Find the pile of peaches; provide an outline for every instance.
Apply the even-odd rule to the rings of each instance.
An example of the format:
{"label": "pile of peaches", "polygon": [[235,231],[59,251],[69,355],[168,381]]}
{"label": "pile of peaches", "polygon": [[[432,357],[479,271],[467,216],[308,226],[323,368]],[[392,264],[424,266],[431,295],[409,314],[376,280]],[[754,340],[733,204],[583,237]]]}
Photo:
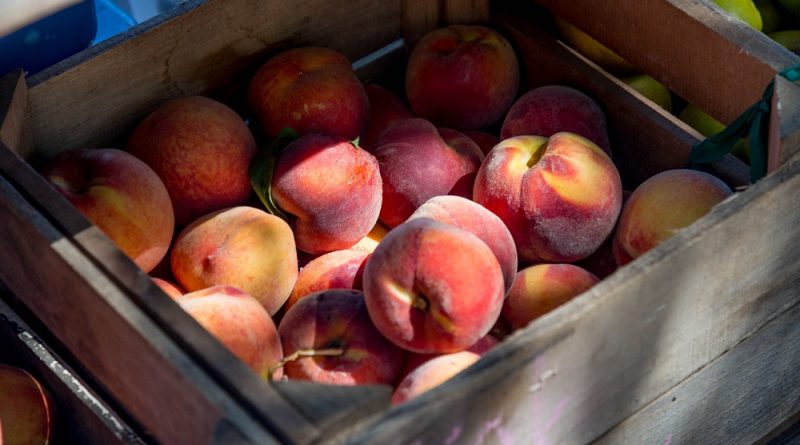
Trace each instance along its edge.
{"label": "pile of peaches", "polygon": [[148,115],[133,130],[124,149],[69,150],[54,158],[42,173],[50,182],[200,324],[263,378],[303,380],[334,384],[387,384],[395,387],[394,404],[412,398],[470,365],[505,336],[594,285],[597,281],[694,221],[732,193],[724,183],[709,174],[690,170],[663,171],[625,196],[601,106],[584,93],[563,85],[542,86],[521,94],[518,60],[510,43],[498,32],[488,27],[456,25],[430,32],[410,51],[402,91],[361,83],[349,60],[334,50],[316,47],[293,48],[269,58],[250,80],[247,96],[249,121],[218,100],[197,96],[170,100]]}

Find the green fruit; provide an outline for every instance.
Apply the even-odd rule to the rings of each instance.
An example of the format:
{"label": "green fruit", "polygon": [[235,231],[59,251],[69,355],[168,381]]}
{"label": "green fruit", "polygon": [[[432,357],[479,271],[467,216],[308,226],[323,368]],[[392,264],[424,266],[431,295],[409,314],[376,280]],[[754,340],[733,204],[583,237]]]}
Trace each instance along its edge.
{"label": "green fruit", "polygon": [[780,31],[768,34],[768,36],[778,43],[785,47],[796,54],[800,55],[800,30],[786,30],[784,31]]}
{"label": "green fruit", "polygon": [[621,79],[621,80],[630,86],[635,90],[667,111],[671,113],[672,107],[672,100],[670,92],[664,85],[648,75],[641,74]]}
{"label": "green fruit", "polygon": [[759,31],[761,31],[763,25],[761,15],[752,0],[713,0],[716,4],[729,13]]}
{"label": "green fruit", "polygon": [[754,3],[761,16],[763,25],[762,32],[769,33],[779,30],[781,18],[780,12],[772,0],[754,0]]}
{"label": "green fruit", "polygon": [[800,0],[778,0],[779,3],[788,11],[796,15],[800,16]]}
{"label": "green fruit", "polygon": [[618,75],[628,75],[640,72],[636,67],[593,38],[576,27],[560,18],[556,17],[555,20],[559,30],[567,42],[580,53],[587,58],[611,73]]}
{"label": "green fruit", "polygon": [[[677,117],[706,137],[712,136],[720,132],[725,129],[725,125],[720,122],[690,103]],[[748,164],[749,162],[749,146],[743,138],[735,144],[730,152]]]}

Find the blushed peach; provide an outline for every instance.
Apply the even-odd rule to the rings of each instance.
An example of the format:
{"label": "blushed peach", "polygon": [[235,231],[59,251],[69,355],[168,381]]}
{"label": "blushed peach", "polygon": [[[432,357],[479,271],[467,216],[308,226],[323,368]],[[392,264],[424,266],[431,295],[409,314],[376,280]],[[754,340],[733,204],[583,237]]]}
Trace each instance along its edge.
{"label": "blushed peach", "polygon": [[401,97],[392,91],[382,86],[375,84],[370,84],[365,86],[365,90],[370,103],[370,115],[367,126],[360,141],[360,145],[370,152],[377,146],[378,140],[382,132],[396,122],[408,118],[414,117],[413,115]]}
{"label": "blushed peach", "polygon": [[365,251],[351,250],[347,249],[324,254],[312,260],[300,270],[295,286],[284,306],[284,311],[288,310],[301,298],[316,292],[332,289],[354,289],[361,290],[363,270],[370,253]]}
{"label": "blushed peach", "polygon": [[481,355],[467,351],[462,351],[439,356],[426,362],[407,375],[395,389],[391,401],[392,405],[398,405],[416,397],[440,385],[453,377],[479,360]]}

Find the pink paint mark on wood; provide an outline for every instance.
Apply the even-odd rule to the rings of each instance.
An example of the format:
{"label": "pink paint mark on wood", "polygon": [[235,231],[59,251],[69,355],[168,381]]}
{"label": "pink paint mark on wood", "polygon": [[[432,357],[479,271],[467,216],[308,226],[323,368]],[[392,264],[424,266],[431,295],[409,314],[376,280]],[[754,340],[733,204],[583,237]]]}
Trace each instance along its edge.
{"label": "pink paint mark on wood", "polygon": [[498,442],[502,445],[514,445],[515,443],[514,439],[510,433],[502,426],[503,421],[501,413],[498,416],[484,424],[476,437],[475,445],[485,445],[487,437],[489,437],[492,432],[494,432]]}
{"label": "pink paint mark on wood", "polygon": [[459,438],[460,438],[463,431],[463,426],[459,425],[455,425],[452,429],[450,434],[445,441],[445,445],[452,445],[456,443]]}
{"label": "pink paint mark on wood", "polygon": [[668,437],[664,443],[664,445],[671,445],[672,440],[673,436],[673,435],[671,432]]}
{"label": "pink paint mark on wood", "polygon": [[569,405],[570,401],[568,398],[562,398],[558,403],[555,408],[550,414],[547,419],[544,425],[544,431],[546,432],[551,430],[552,428],[563,416],[565,408]]}

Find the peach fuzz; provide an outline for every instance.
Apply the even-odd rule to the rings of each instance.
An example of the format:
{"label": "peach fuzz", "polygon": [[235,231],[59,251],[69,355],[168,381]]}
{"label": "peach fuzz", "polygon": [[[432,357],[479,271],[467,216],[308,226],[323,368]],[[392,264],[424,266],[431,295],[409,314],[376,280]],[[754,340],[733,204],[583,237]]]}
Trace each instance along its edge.
{"label": "peach fuzz", "polygon": [[116,149],[79,149],[62,152],[52,159],[42,172],[43,176],[82,214],[110,238],[112,242],[144,272],[150,272],[165,257],[172,240],[175,222],[172,204],[166,187],[155,171],[146,164],[129,153]]}
{"label": "peach fuzz", "polygon": [[[423,364],[435,358],[447,354],[426,354],[408,353],[402,370],[398,377],[398,384],[409,374]],[[482,356],[499,343],[498,339],[490,334],[487,334],[472,346],[465,350]]]}
{"label": "peach fuzz", "polygon": [[190,292],[196,291],[216,285],[228,285],[235,286],[251,295],[264,306],[270,315],[274,315],[287,299],[295,284],[298,272],[297,257],[293,234],[287,223],[278,217],[252,207],[242,206],[218,211],[201,218],[185,228],[175,240],[170,259],[173,275],[183,288]]}
{"label": "peach fuzz", "polygon": [[283,307],[284,311],[288,310],[301,298],[320,291],[332,289],[361,289],[363,270],[370,253],[365,251],[349,250],[339,250],[322,255],[312,260],[300,270],[294,289]]}
{"label": "peach fuzz", "polygon": [[501,316],[508,324],[512,331],[520,329],[524,327],[533,320],[549,312],[590,288],[600,280],[595,275],[578,266],[567,264],[540,264],[525,268],[518,272],[511,290],[504,303]]}
{"label": "peach fuzz", "polygon": [[152,281],[168,296],[173,299],[176,299],[185,293],[175,284],[167,280],[155,277],[151,277]]}
{"label": "peach fuzz", "polygon": [[504,283],[501,268],[493,252],[480,238],[463,229],[426,218],[419,218],[407,222],[392,230],[375,250],[366,265],[363,276],[364,293],[370,316],[378,329],[389,340],[408,351],[427,354],[454,352],[468,348],[488,333],[499,316],[504,296]]}
{"label": "peach fuzz", "polygon": [[556,133],[548,139],[537,136],[518,136],[504,140],[493,149],[481,167],[476,178],[473,199],[503,219],[514,239],[520,260],[527,262],[573,262],[586,257],[596,250],[612,232],[621,208],[622,188],[619,173],[609,157],[589,140],[571,133]]}
{"label": "peach fuzz", "polygon": [[570,87],[559,85],[548,85],[533,89],[516,100],[505,117],[500,134],[500,139],[507,139],[514,136],[525,135],[548,137],[559,132],[571,132],[589,139],[611,156],[611,149],[608,134],[605,114],[594,100],[582,92]]}
{"label": "peach fuzz", "polygon": [[298,249],[313,254],[317,254],[349,248],[368,234],[377,222],[382,202],[382,181],[378,163],[374,156],[339,137],[316,134],[309,134],[298,139],[286,146],[277,159],[273,173],[271,194],[276,205],[285,212],[291,215],[290,222]]}
{"label": "peach fuzz", "polygon": [[503,274],[506,292],[510,289],[518,267],[517,253],[513,237],[501,219],[483,206],[463,197],[443,195],[429,199],[409,217],[408,221],[420,218],[428,218],[464,229],[472,233],[482,240],[492,250],[500,265]]}
{"label": "peach fuzz", "polygon": [[374,149],[382,132],[396,122],[408,118],[414,117],[413,115],[400,96],[385,87],[375,84],[370,84],[365,86],[365,90],[370,103],[370,115],[367,126],[360,140],[360,145],[370,152]]}
{"label": "peach fuzz", "polygon": [[614,237],[615,256],[621,265],[636,258],[672,236],[681,229],[688,226],[706,214],[716,205],[733,194],[731,190],[723,181],[708,173],[686,169],[675,169],[661,172],[649,178],[635,189],[623,208]]}
{"label": "peach fuzz", "polygon": [[383,203],[380,213],[380,220],[390,228],[395,227],[407,219],[415,209],[434,196],[453,194],[469,197],[476,172],[483,160],[483,155],[475,143],[461,133],[447,129],[438,129],[425,119],[413,118],[398,122],[382,133],[377,147],[373,152],[378,160],[383,184]]}
{"label": "peach fuzz", "polygon": [[2,425],[0,432],[0,444],[12,445],[17,444],[25,445],[30,444],[50,444],[54,438],[54,430],[57,415],[51,395],[37,379],[27,371],[21,368],[5,364],[0,364],[0,421]]}
{"label": "peach fuzz", "polygon": [[481,355],[467,351],[462,351],[436,357],[424,363],[410,373],[402,380],[393,393],[391,401],[392,405],[398,405],[416,397],[444,383],[479,360]]}
{"label": "peach fuzz", "polygon": [[319,47],[300,47],[287,50],[267,60],[259,69],[251,80],[247,93],[248,103],[261,130],[268,139],[275,138],[284,127],[293,128],[300,135],[318,133],[338,136],[350,140],[359,137],[366,125],[369,114],[369,102],[363,85],[353,70],[350,61],[342,54],[332,49]]}
{"label": "peach fuzz", "polygon": [[176,225],[182,226],[212,211],[245,203],[252,192],[247,170],[257,151],[254,138],[244,121],[232,109],[221,103],[205,97],[191,96],[166,102],[139,123],[128,140],[127,151],[147,163],[158,175],[166,186],[174,208]]}
{"label": "peach fuzz", "polygon": [[312,294],[301,299],[287,311],[278,328],[286,357],[283,371],[290,380],[306,380],[321,383],[344,385],[373,384],[393,384],[403,362],[404,352],[387,340],[377,331],[368,314],[362,292],[356,290],[334,289]]}
{"label": "peach fuzz", "polygon": [[505,115],[515,98],[519,87],[519,64],[515,53],[509,42],[496,30],[481,25],[452,25],[447,27],[434,30],[425,35],[415,46],[409,56],[405,81],[407,98],[412,109],[417,116],[430,120],[436,125],[462,130],[473,130],[486,127],[500,120]]}
{"label": "peach fuzz", "polygon": [[269,375],[270,368],[278,363],[283,355],[277,329],[271,317],[257,300],[247,293],[235,287],[220,285],[185,294],[174,301],[222,344],[256,373],[265,378]]}

